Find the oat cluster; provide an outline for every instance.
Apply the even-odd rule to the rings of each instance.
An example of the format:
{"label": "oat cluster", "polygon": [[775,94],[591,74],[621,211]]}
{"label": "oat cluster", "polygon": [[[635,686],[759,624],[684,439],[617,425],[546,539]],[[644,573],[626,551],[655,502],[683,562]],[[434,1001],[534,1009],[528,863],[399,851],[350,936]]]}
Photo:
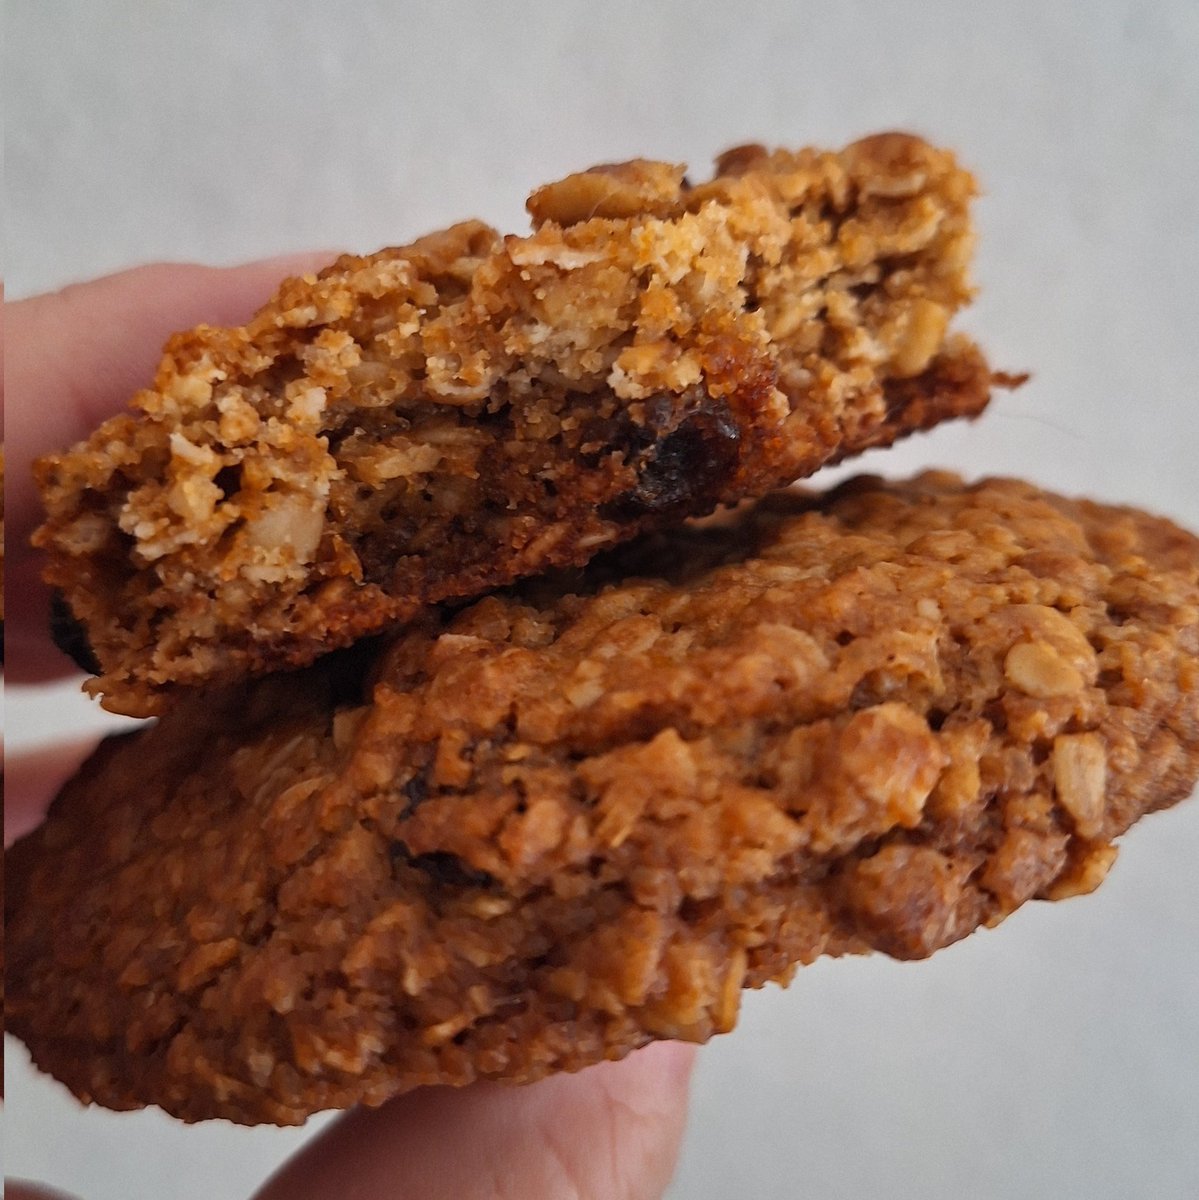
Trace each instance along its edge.
{"label": "oat cluster", "polygon": [[153,385],[85,442],[40,464],[47,519],[36,540],[101,669],[89,688],[112,710],[142,716],[160,711],[171,692],[307,663],[319,654],[413,617],[433,602],[469,596],[555,566],[576,565],[631,535],[785,485],[827,463],[986,405],[992,378],[978,349],[948,326],[969,295],[972,177],[947,153],[908,136],[887,133],[834,152],[739,149],[722,156],[712,179],[693,185],[679,166],[639,160],[573,175],[531,195],[532,234],[508,238],[475,221],[369,257],[343,257],[318,276],[289,280],[245,328],[199,328],[171,339]]}
{"label": "oat cluster", "polygon": [[414,1086],[486,1078],[522,1081],[620,1056],[656,1037],[701,1041],[734,1025],[742,988],[781,979],[818,956],[877,951],[921,958],[1038,897],[1055,899],[1095,888],[1115,857],[1114,839],[1142,814],[1183,798],[1199,773],[1199,541],[1163,520],[995,480],[972,486],[938,473],[898,485],[863,478],[826,496],[777,496],[728,520],[639,540],[578,570],[531,581],[460,610],[428,609],[407,629],[329,657],[304,670],[181,701],[150,731],[108,741],[58,799],[45,826],[10,853],[10,1025],[44,1066],[84,1098],[120,1109],[154,1102],[182,1118],[292,1123],[319,1109],[382,1100]]}

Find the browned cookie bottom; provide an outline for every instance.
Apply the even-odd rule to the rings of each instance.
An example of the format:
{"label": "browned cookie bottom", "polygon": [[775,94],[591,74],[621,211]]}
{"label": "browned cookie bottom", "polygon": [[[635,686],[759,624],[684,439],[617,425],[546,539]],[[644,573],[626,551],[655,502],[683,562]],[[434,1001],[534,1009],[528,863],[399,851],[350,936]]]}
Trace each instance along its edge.
{"label": "browned cookie bottom", "polygon": [[180,1117],[297,1123],[314,1110],[382,1100],[409,1087],[487,1077],[521,1082],[621,1055],[656,1037],[701,1041],[735,1024],[741,988],[783,978],[819,955],[879,950],[908,959],[927,955],[1036,897],[1061,898],[1096,887],[1116,855],[1111,842],[1142,814],[1185,797],[1199,772],[1199,541],[1165,521],[997,480],[973,486],[932,474],[898,486],[863,479],[823,497],[779,496],[723,524],[644,540],[576,572],[424,618],[403,636],[180,706],[147,732],[107,742],[59,797],[45,826],[13,848],[9,866],[9,1023],[42,1065],[84,1098],[122,1109],[154,1102]]}

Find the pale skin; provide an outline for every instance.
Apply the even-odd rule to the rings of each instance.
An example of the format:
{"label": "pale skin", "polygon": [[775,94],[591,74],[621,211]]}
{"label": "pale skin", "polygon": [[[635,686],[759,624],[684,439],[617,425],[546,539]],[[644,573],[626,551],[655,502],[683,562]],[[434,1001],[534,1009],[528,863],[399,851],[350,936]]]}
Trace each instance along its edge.
{"label": "pale skin", "polygon": [[[685,1121],[692,1047],[662,1042],[615,1062],[517,1089],[483,1082],[463,1089],[427,1088],[401,1096],[378,1109],[356,1109],[344,1115],[288,1162],[255,1194],[253,1200],[305,1200],[352,1194],[358,1200],[653,1200],[662,1196],[673,1170]],[[72,444],[125,404],[132,393],[151,379],[162,344],[171,332],[200,323],[237,324],[248,318],[285,275],[315,270],[333,256],[322,252],[222,269],[158,263],[5,306],[6,512],[6,676],[9,683],[44,681],[68,675],[73,669],[47,636],[47,596],[28,537],[38,520],[38,504],[29,469],[34,457]],[[90,747],[78,743],[6,761],[6,841],[37,824],[50,798]],[[46,1200],[64,1194],[15,1180],[4,1191],[9,1200]]]}

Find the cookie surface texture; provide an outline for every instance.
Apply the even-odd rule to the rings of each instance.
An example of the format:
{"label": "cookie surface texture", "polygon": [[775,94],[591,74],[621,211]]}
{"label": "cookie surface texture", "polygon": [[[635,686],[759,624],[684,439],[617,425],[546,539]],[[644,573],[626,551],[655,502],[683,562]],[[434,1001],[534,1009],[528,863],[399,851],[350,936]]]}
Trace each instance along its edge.
{"label": "cookie surface texture", "polygon": [[103,671],[89,689],[115,711],[148,716],[171,691],[304,665],[325,651],[409,619],[430,603],[474,595],[553,567],[577,565],[620,540],[789,483],[826,463],[985,407],[993,379],[977,347],[948,326],[968,297],[973,179],[947,152],[905,135],[887,133],[835,152],[740,149],[720,158],[714,179],[692,186],[678,166],[641,160],[577,174],[532,194],[533,234],[506,238],[476,221],[370,257],[343,257],[318,276],[289,280],[245,328],[200,328],[171,339],[153,384],[83,444],[41,463],[39,478],[48,517],[36,540],[48,553],[48,581],[63,593]]}
{"label": "cookie surface texture", "polygon": [[1199,541],[1164,520],[996,480],[972,486],[932,473],[901,485],[860,479],[823,497],[784,494],[725,521],[640,540],[574,571],[423,618],[403,636],[334,655],[297,675],[266,678],[179,707],[146,732],[108,741],[60,795],[44,827],[10,851],[8,1021],[41,1065],[83,1097],[118,1109],[154,1103],[183,1118],[285,1123],[425,1084],[532,1079],[622,1055],[656,1037],[702,1041],[734,1026],[742,988],[781,979],[818,956],[875,951],[922,958],[1037,897],[1055,899],[1092,890],[1112,864],[1114,839],[1143,814],[1184,798],[1199,772]]}

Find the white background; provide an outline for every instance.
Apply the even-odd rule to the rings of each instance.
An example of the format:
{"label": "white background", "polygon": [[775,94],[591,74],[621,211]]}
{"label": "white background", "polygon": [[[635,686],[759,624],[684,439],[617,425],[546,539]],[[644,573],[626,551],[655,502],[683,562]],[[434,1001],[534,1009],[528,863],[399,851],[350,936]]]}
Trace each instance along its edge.
{"label": "white background", "polygon": [[[510,229],[524,228],[523,198],[534,185],[591,163],[641,155],[690,162],[696,176],[719,149],[743,141],[835,145],[880,128],[910,128],[956,148],[984,182],[977,275],[984,290],[967,320],[1002,368],[1034,370],[1036,378],[975,426],[947,428],[867,462],[895,475],[933,462],[977,473],[1016,473],[1061,490],[1145,505],[1199,529],[1199,302],[1199,7],[1192,1],[869,3],[463,3],[8,0],[4,77],[8,145],[5,267],[10,298],[155,258],[226,262],[315,246],[368,251],[474,214]],[[702,1052],[688,1137],[671,1199],[778,1198],[1181,1200],[1199,1195],[1199,804],[1193,801],[1132,831],[1111,878],[1094,898],[1036,906],[921,965],[872,960],[817,964],[791,987],[747,996],[740,1029]],[[153,1112],[120,1116],[78,1108],[55,1083],[31,1075],[19,1044],[8,1042],[7,1169],[103,1200],[244,1197],[307,1132],[181,1126]],[[9,751],[101,724],[71,687],[8,690]]]}

